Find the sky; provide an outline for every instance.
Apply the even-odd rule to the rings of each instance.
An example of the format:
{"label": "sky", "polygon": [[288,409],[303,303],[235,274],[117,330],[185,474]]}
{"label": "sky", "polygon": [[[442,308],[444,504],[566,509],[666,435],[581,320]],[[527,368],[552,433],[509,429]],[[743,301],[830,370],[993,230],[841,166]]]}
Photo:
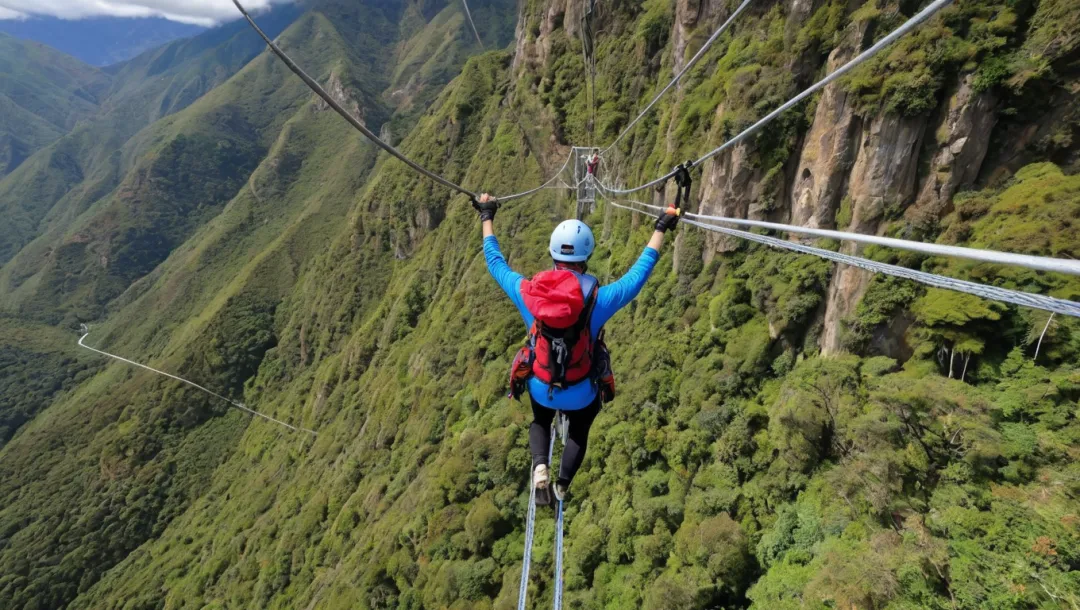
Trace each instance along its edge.
{"label": "sky", "polygon": [[[239,14],[231,0],[0,0],[0,19],[17,19],[35,16],[49,16],[67,19],[77,19],[106,16],[121,17],[163,17],[171,20],[205,26],[211,26],[224,21],[237,18]],[[283,3],[291,0],[240,0],[245,8],[252,12],[268,7],[271,3]]]}

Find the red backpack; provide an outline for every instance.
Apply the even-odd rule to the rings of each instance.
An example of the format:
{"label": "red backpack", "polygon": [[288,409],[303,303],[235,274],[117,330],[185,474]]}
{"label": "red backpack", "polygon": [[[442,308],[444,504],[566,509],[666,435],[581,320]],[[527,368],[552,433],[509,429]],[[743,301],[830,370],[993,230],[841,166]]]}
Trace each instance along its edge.
{"label": "red backpack", "polygon": [[556,269],[539,273],[530,280],[523,281],[521,287],[524,303],[534,318],[528,341],[515,358],[511,371],[511,397],[518,398],[524,390],[529,377],[535,376],[549,386],[549,397],[554,388],[564,388],[596,375],[598,369],[603,371],[604,383],[610,383],[613,392],[609,358],[602,340],[591,336],[590,329],[591,316],[598,291],[598,280],[593,276],[562,269]]}

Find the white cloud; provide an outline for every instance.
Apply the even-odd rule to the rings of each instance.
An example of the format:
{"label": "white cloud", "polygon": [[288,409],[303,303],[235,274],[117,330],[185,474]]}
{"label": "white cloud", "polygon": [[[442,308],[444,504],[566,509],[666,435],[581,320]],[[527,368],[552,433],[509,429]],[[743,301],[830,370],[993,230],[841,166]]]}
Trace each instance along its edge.
{"label": "white cloud", "polygon": [[[208,26],[239,17],[239,13],[230,0],[0,0],[0,19],[11,19],[37,15],[58,17],[66,19],[77,19],[100,16],[131,17],[163,17],[171,20]],[[254,12],[267,8],[272,4],[284,3],[292,0],[240,0],[247,10]]]}

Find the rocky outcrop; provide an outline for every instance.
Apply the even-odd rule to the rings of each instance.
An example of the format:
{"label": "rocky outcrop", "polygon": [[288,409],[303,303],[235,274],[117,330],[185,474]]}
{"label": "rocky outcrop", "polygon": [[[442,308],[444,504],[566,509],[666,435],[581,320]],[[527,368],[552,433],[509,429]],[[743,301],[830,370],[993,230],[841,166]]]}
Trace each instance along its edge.
{"label": "rocky outcrop", "polygon": [[952,197],[959,188],[970,186],[977,178],[988,148],[991,132],[997,121],[997,101],[993,93],[978,93],[973,89],[974,74],[968,74],[960,80],[942,110],[935,132],[938,145],[915,203],[906,213],[907,220],[917,224],[932,223],[950,211]]}
{"label": "rocky outcrop", "polygon": [[848,194],[852,201],[852,217],[849,230],[861,233],[876,233],[886,212],[895,213],[911,202],[915,192],[919,150],[926,123],[926,118],[882,114],[874,117],[861,134],[857,155],[849,180]]}
{"label": "rocky outcrop", "polygon": [[682,69],[689,58],[687,52],[687,47],[694,30],[703,17],[703,11],[708,10],[708,0],[676,0],[675,15],[672,37],[672,54],[673,72],[677,72]]}
{"label": "rocky outcrop", "polygon": [[998,183],[1029,163],[1050,160],[1062,166],[1069,166],[1078,162],[1080,154],[1073,142],[1080,142],[1080,75],[1070,74],[1061,76],[1060,85],[1044,92],[1036,108],[1029,108],[1017,114],[1001,116],[992,138],[991,152],[984,161],[977,183]]}
{"label": "rocky outcrop", "polygon": [[[834,228],[836,212],[844,195],[844,187],[854,159],[856,143],[861,121],[856,115],[848,94],[838,82],[824,88],[816,108],[813,123],[804,140],[790,195],[791,207],[790,224],[815,228]],[[828,69],[830,73],[854,56],[855,50],[846,45],[834,50],[829,56]]]}
{"label": "rocky outcrop", "polygon": [[[754,153],[753,144],[744,141],[724,153],[705,163],[702,173],[699,193],[701,214],[741,218],[764,219],[766,211],[763,203],[764,171],[752,161]],[[711,232],[707,235],[704,256],[706,264],[718,253],[731,251],[739,246],[739,239]],[[718,111],[718,116],[723,113],[723,105]]]}
{"label": "rocky outcrop", "polygon": [[[341,77],[337,72],[333,72],[327,81],[326,90],[334,100],[360,121],[361,123],[365,123],[365,113],[358,102],[349,92],[346,88]],[[316,97],[314,107],[316,111],[323,112],[330,110],[329,104],[320,97]]]}
{"label": "rocky outcrop", "polygon": [[[914,197],[915,193],[919,151],[926,123],[926,118],[891,115],[878,115],[872,119],[862,132],[854,165],[848,180],[847,194],[851,198],[852,214],[848,229],[853,232],[868,234],[878,234],[887,215],[898,214]],[[842,347],[842,320],[852,313],[868,287],[871,276],[869,272],[841,265],[832,278],[826,303],[825,317],[820,346],[826,355],[838,352]],[[856,253],[859,249],[852,244],[844,247],[845,252]]]}
{"label": "rocky outcrop", "polygon": [[[571,25],[565,21],[570,17],[566,13],[567,0],[552,0],[544,11],[540,18],[539,31],[534,35],[531,31],[530,18],[524,11],[520,14],[516,28],[515,41],[515,51],[512,66],[513,72],[519,76],[526,70],[535,73],[542,73],[541,67],[545,65],[550,55],[553,42],[552,33],[556,28]],[[571,30],[567,27],[568,35]]]}

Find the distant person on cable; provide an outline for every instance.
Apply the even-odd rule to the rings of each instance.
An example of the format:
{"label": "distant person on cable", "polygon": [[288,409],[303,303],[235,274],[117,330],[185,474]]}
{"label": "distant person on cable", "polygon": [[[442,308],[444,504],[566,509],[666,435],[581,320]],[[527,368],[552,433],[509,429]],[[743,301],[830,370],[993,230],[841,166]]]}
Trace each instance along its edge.
{"label": "distant person on cable", "polygon": [[591,156],[587,157],[585,162],[586,166],[587,174],[591,176],[596,176],[596,171],[600,162],[599,149],[594,148]]}
{"label": "distant person on cable", "polygon": [[534,418],[529,435],[537,504],[552,504],[548,457],[552,422],[557,410],[565,412],[569,422],[568,436],[553,494],[561,501],[585,455],[590,428],[603,402],[613,399],[614,385],[608,352],[603,342],[603,326],[614,314],[637,296],[656,264],[666,231],[675,227],[679,218],[678,211],[671,207],[657,220],[654,232],[639,259],[621,279],[607,286],[599,286],[596,278],[587,274],[587,263],[596,243],[588,225],[578,220],[565,220],[556,227],[550,238],[549,252],[553,260],[553,269],[541,272],[528,279],[510,269],[493,234],[493,221],[499,202],[485,193],[474,204],[482,219],[484,252],[489,272],[519,310],[528,330],[528,341],[515,358],[510,375],[511,396],[516,398],[527,389],[531,401]]}

